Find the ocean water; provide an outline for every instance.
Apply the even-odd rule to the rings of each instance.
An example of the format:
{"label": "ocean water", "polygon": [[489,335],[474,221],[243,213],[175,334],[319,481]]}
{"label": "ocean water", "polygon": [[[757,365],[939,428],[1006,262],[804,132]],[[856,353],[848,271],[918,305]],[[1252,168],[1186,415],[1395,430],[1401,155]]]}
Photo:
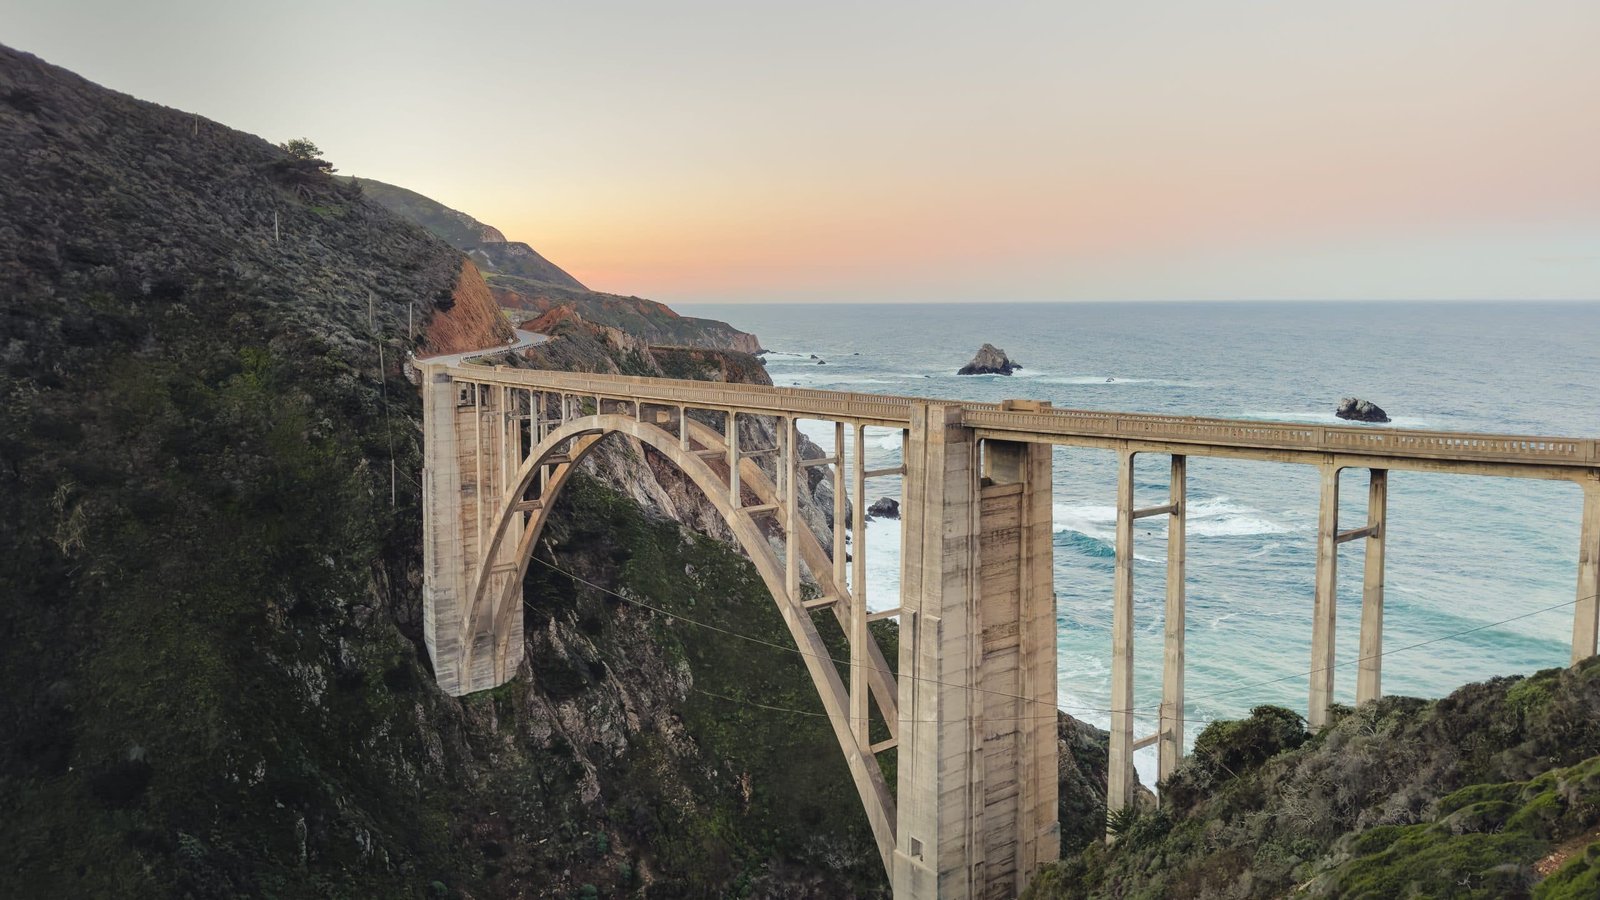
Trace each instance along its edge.
{"label": "ocean water", "polygon": [[[760,336],[774,384],[984,401],[1018,398],[1050,400],[1056,407],[1338,423],[1332,412],[1342,395],[1362,396],[1387,409],[1395,426],[1589,437],[1600,435],[1600,304],[1303,303],[1173,304],[679,305],[683,313],[719,318]],[[1571,605],[1497,625],[1503,620],[1574,600],[1581,492],[1566,482],[1395,472],[1390,475],[1386,576],[1384,692],[1436,698],[1466,682],[1567,664],[1570,644]],[[1306,710],[1319,473],[1311,466],[1189,458],[1187,736],[1191,742],[1205,722],[1271,703]],[[1054,539],[1061,708],[1101,727],[1108,725],[1116,459],[1111,452],[1057,448],[1054,460]],[[1136,735],[1153,732],[1160,689],[1164,602],[1165,516],[1137,522],[1135,576]],[[1360,541],[1341,546],[1335,699],[1353,703],[1362,558]],[[875,609],[898,604],[900,523],[876,520],[868,527],[869,603]],[[983,341],[1003,348],[1025,368],[1012,377],[954,375]],[[1166,502],[1167,458],[1145,455],[1136,464],[1136,505]],[[1365,522],[1366,472],[1347,469],[1341,483],[1341,528]],[[899,463],[899,431],[868,432],[869,467]],[[870,482],[867,498],[899,497],[898,478]],[[832,445],[832,427],[804,421],[800,427],[826,448]],[[1145,784],[1153,780],[1154,748],[1135,758]]]}

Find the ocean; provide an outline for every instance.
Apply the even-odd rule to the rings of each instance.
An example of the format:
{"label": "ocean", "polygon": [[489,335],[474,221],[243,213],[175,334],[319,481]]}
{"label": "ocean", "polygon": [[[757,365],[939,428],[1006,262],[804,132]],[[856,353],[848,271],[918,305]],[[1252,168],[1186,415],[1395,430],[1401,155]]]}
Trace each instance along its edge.
{"label": "ocean", "polygon": [[[1333,412],[1341,396],[1365,397],[1388,410],[1393,426],[1590,437],[1600,434],[1600,304],[1508,303],[1296,303],[677,305],[684,314],[722,319],[761,338],[774,384],[967,400],[1040,399],[1064,408],[1200,415],[1339,424]],[[1384,692],[1436,698],[1467,682],[1567,664],[1582,493],[1566,482],[1395,472],[1390,476],[1386,568]],[[1306,711],[1319,473],[1310,466],[1190,458],[1188,477],[1187,739],[1191,742],[1204,723],[1268,703]],[[1101,727],[1108,726],[1116,460],[1111,452],[1057,448],[1054,459],[1054,536],[1061,709]],[[1139,521],[1135,539],[1135,706],[1149,709],[1136,722],[1136,735],[1153,732],[1161,682],[1166,517]],[[1361,586],[1361,541],[1341,546],[1335,700],[1353,703]],[[899,522],[878,519],[867,528],[871,607],[896,606],[899,577]],[[1025,368],[1011,377],[955,375],[984,341],[1002,348]],[[1167,458],[1142,456],[1136,466],[1136,505],[1165,503]],[[1347,469],[1341,482],[1341,527],[1365,522],[1366,473]],[[899,432],[869,432],[869,467],[899,464]],[[900,496],[897,478],[870,482],[867,500]],[[803,421],[801,428],[825,448],[832,445],[832,427]],[[1153,783],[1155,749],[1135,755],[1142,782]],[[1559,603],[1567,606],[1496,624]]]}

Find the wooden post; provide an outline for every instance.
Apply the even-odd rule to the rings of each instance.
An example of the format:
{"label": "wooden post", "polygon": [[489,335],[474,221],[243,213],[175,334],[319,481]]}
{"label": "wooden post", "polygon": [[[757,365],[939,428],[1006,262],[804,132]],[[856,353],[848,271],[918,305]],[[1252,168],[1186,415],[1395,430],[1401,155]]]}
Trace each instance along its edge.
{"label": "wooden post", "polygon": [[1174,454],[1171,458],[1169,501],[1173,508],[1169,515],[1163,672],[1163,693],[1158,731],[1158,779],[1166,781],[1183,757],[1186,602],[1185,590],[1186,564],[1186,456]]}
{"label": "wooden post", "polygon": [[1337,565],[1337,548],[1339,489],[1339,468],[1330,461],[1321,466],[1321,487],[1316,552],[1316,566],[1308,723],[1312,730],[1319,730],[1328,724],[1334,684]]}
{"label": "wooden post", "polygon": [[1572,645],[1572,660],[1574,664],[1597,653],[1597,625],[1600,621],[1600,565],[1600,476],[1592,473],[1584,485],[1582,520],[1580,528],[1579,568],[1577,584],[1577,600],[1574,611],[1574,625]]}
{"label": "wooden post", "polygon": [[1117,494],[1114,598],[1112,632],[1111,717],[1106,804],[1108,811],[1114,812],[1123,808],[1132,800],[1133,691],[1134,687],[1133,652],[1133,575],[1134,452],[1124,449],[1119,452]]}
{"label": "wooden post", "polygon": [[1382,697],[1381,673],[1383,634],[1384,576],[1386,528],[1386,506],[1388,471],[1383,469],[1371,469],[1370,474],[1368,501],[1368,525],[1372,530],[1365,542],[1363,597],[1359,643],[1359,651],[1356,700],[1359,705]]}

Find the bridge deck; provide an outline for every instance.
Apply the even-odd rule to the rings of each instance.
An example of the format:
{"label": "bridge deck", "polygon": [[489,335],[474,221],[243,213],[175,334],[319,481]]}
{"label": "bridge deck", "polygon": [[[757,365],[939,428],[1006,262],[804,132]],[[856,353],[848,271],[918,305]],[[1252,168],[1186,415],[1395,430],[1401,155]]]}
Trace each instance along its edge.
{"label": "bridge deck", "polygon": [[1114,449],[1128,442],[1143,451],[1249,458],[1283,462],[1324,463],[1331,457],[1344,464],[1388,468],[1450,471],[1575,480],[1600,466],[1600,440],[1582,438],[1352,426],[1328,426],[1286,422],[1063,409],[1018,410],[991,403],[771,386],[716,384],[697,381],[478,366],[451,366],[444,371],[455,380],[512,386],[526,389],[621,399],[655,405],[727,410],[760,415],[789,416],[907,429],[916,406],[933,404],[960,408],[961,422],[984,437]]}

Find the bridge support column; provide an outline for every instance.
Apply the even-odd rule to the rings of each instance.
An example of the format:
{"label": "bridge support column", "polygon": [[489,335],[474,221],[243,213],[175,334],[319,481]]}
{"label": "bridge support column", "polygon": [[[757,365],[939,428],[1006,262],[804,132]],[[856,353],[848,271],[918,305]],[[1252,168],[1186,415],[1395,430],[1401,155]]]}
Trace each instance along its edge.
{"label": "bridge support column", "polygon": [[1583,509],[1580,530],[1579,566],[1572,646],[1572,662],[1576,663],[1597,653],[1597,628],[1600,624],[1600,560],[1600,473],[1592,473],[1583,484]]}
{"label": "bridge support column", "polygon": [[1116,516],[1112,637],[1111,699],[1106,805],[1109,812],[1120,810],[1133,801],[1133,695],[1134,691],[1133,642],[1134,571],[1133,563],[1134,479],[1134,453],[1125,449],[1119,451]]}
{"label": "bridge support column", "polygon": [[1382,697],[1381,680],[1382,646],[1383,642],[1385,541],[1388,471],[1373,468],[1370,472],[1368,500],[1368,525],[1365,546],[1362,611],[1360,627],[1358,668],[1356,701],[1359,705]]}
{"label": "bridge support column", "polygon": [[979,898],[1016,896],[1039,864],[1058,857],[1055,639],[1051,552],[1050,447],[991,440],[983,445],[984,477],[980,478],[978,445],[954,406],[916,407],[906,447],[900,672],[901,686],[896,845],[892,878],[896,898]]}
{"label": "bridge support column", "polygon": [[1309,727],[1314,731],[1327,726],[1333,696],[1335,649],[1339,483],[1340,468],[1330,462],[1321,466],[1321,487],[1317,536],[1310,689],[1307,718]]}
{"label": "bridge support column", "polygon": [[[520,664],[524,648],[522,640],[500,640],[490,623],[477,634],[469,634],[467,624],[484,543],[506,486],[504,456],[519,445],[511,430],[516,426],[505,403],[510,393],[452,379],[441,366],[423,366],[424,433],[423,505],[424,527],[424,636],[440,687],[453,696],[494,687],[511,678]],[[521,522],[513,522],[490,570],[490,596],[498,597],[507,579],[514,578]],[[523,622],[520,603],[505,616],[484,615],[486,624],[500,619],[511,633],[520,636]]]}
{"label": "bridge support column", "polygon": [[1166,593],[1164,629],[1163,687],[1158,734],[1158,779],[1163,781],[1169,777],[1183,758],[1184,729],[1185,641],[1186,617],[1186,456],[1172,455],[1170,468]]}

